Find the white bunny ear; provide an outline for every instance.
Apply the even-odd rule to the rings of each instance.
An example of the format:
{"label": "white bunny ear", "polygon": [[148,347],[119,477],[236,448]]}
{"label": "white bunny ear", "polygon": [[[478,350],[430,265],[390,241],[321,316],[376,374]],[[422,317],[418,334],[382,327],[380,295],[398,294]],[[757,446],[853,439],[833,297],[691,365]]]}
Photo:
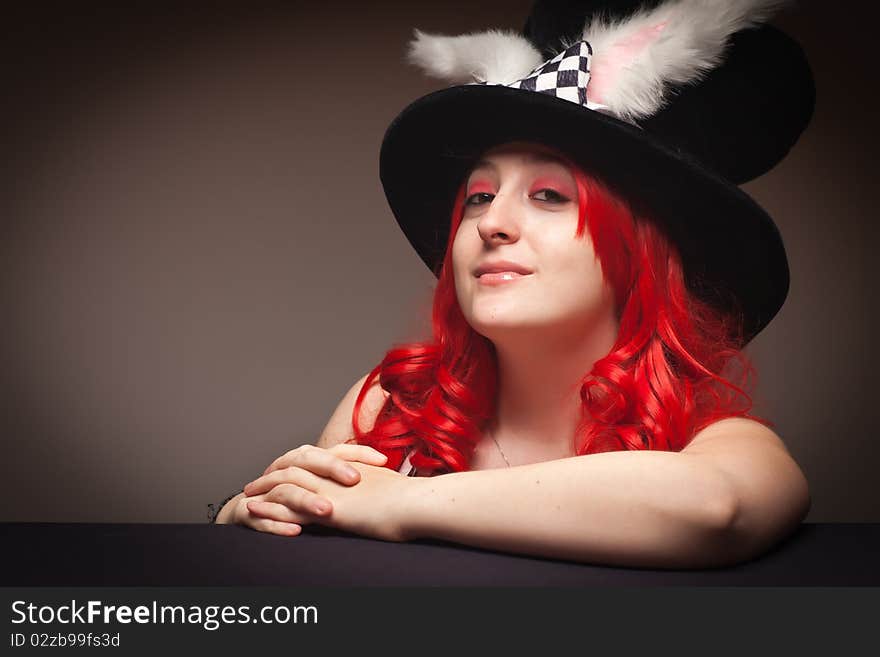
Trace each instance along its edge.
{"label": "white bunny ear", "polygon": [[410,62],[420,67],[429,75],[441,78],[453,83],[486,82],[493,84],[507,84],[523,78],[543,61],[541,54],[527,39],[517,33],[498,30],[455,36],[431,35],[415,29],[415,38],[410,44],[408,58]]}
{"label": "white bunny ear", "polygon": [[600,16],[587,23],[582,37],[592,45],[593,53],[587,96],[593,102],[607,106],[612,114],[629,121],[653,115],[662,107],[669,86],[691,82],[699,79],[720,63],[729,36],[738,31],[769,19],[773,13],[789,2],[785,0],[669,0],[650,10],[642,9],[624,19],[610,22]]}

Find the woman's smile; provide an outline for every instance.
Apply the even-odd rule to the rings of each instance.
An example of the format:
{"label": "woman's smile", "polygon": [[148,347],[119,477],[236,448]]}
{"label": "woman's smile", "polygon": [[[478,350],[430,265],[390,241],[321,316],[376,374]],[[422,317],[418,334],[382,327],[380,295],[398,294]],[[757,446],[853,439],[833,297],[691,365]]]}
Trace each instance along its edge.
{"label": "woman's smile", "polygon": [[479,284],[483,286],[489,286],[491,287],[503,285],[517,281],[518,279],[525,278],[533,274],[522,274],[510,271],[505,271],[503,272],[486,272],[477,278]]}

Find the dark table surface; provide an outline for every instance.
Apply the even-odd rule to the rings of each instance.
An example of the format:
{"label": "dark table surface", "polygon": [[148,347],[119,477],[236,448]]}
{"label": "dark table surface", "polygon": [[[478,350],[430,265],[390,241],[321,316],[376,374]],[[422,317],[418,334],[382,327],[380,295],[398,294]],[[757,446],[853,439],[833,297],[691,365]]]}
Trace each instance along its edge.
{"label": "dark table surface", "polygon": [[5,557],[0,562],[0,580],[3,586],[296,586],[325,587],[372,586],[628,586],[684,585],[690,586],[880,586],[880,524],[803,524],[791,537],[761,558],[729,568],[694,570],[656,570],[597,566],[493,552],[439,541],[423,540],[407,543],[391,543],[359,537],[318,526],[309,527],[298,537],[283,537],[254,531],[240,526],[199,524],[22,523],[0,523],[0,544]]}

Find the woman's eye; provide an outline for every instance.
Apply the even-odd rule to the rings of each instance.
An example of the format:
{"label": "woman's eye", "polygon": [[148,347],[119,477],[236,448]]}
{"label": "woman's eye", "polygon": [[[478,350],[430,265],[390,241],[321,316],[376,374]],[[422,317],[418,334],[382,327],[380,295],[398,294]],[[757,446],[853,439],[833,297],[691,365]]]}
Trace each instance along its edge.
{"label": "woman's eye", "polygon": [[[540,201],[559,203],[568,201],[569,199],[552,189],[542,189],[535,193],[532,197]],[[546,197],[541,198],[541,194]]]}
{"label": "woman's eye", "polygon": [[482,192],[473,194],[466,199],[465,205],[480,205],[491,201],[493,194]]}

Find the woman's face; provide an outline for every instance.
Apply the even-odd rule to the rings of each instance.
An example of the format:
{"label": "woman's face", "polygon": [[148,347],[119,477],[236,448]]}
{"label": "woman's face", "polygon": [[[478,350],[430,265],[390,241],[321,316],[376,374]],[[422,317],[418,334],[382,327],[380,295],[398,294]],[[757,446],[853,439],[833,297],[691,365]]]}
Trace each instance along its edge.
{"label": "woman's face", "polygon": [[[488,151],[472,171],[466,183],[464,214],[451,247],[457,298],[464,316],[474,330],[493,341],[513,332],[541,328],[555,328],[565,335],[586,335],[591,327],[613,312],[613,292],[605,282],[587,230],[581,239],[576,236],[578,221],[578,199],[575,179],[569,168],[544,149],[523,145],[509,145]],[[480,273],[482,267],[506,263],[494,268],[502,270],[522,269],[523,273]]]}

